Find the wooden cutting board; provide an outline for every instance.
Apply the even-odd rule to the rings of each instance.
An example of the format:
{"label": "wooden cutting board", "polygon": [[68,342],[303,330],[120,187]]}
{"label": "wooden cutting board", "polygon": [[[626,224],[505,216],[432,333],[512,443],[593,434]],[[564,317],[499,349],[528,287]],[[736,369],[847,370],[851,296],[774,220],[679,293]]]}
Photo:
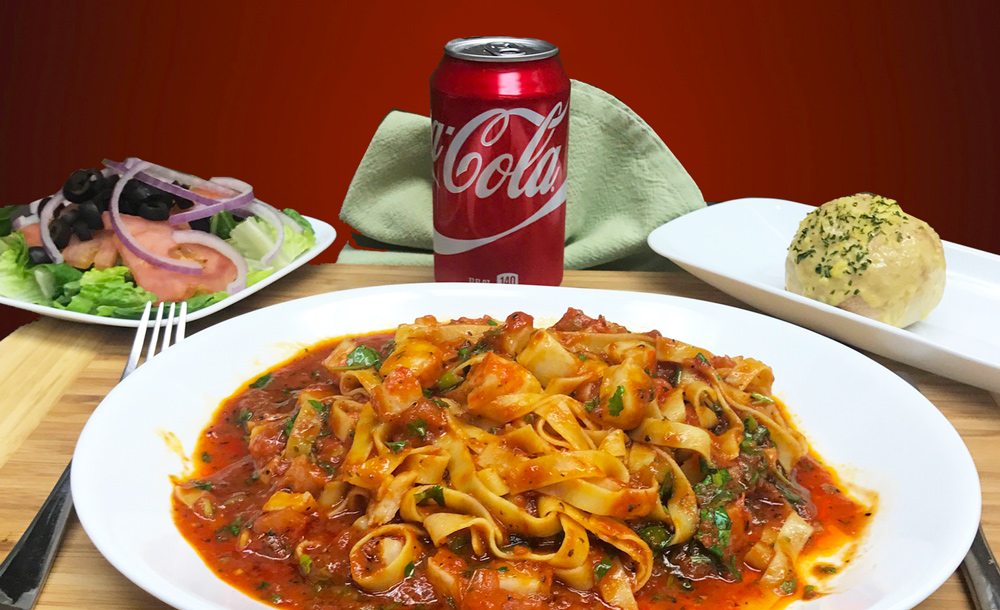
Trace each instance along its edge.
{"label": "wooden cutting board", "polygon": [[[30,522],[71,457],[75,442],[90,413],[118,380],[134,333],[131,329],[90,326],[46,318],[21,328],[0,343],[0,556],[5,556]],[[1000,415],[996,398],[983,391],[876,356],[877,360],[908,379],[943,412],[961,434],[978,466],[983,488],[983,527],[994,546],[1000,544]],[[167,608],[119,574],[95,549],[75,518],[71,519],[67,534],[37,607],[41,609],[68,608]],[[342,289],[378,285],[434,281],[431,268],[334,265],[307,265],[265,290],[212,317],[189,325],[189,333],[227,318],[282,301]],[[683,271],[662,273],[636,272],[567,271],[564,286],[629,290],[683,296],[748,308]],[[952,610],[973,608],[957,573],[919,607],[923,610]],[[111,481],[108,490],[128,493],[128,483]]]}

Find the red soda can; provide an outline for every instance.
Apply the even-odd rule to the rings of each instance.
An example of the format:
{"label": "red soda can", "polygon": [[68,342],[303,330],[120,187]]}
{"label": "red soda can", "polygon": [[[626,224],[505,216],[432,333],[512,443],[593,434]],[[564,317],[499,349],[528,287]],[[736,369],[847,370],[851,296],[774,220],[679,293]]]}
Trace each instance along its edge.
{"label": "red soda can", "polygon": [[434,248],[435,280],[440,281],[557,285],[562,281],[565,231],[566,174],[570,84],[558,56],[558,48],[542,40],[509,37],[482,37],[451,40],[445,47],[445,55],[431,78]]}

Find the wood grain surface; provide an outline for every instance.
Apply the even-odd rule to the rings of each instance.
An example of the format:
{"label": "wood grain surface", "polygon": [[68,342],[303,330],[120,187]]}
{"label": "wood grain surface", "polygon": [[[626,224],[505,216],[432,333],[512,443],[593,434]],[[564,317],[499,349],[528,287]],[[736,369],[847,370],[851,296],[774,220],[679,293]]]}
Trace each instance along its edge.
{"label": "wood grain surface", "polygon": [[[5,556],[29,523],[70,459],[78,435],[91,412],[118,380],[134,333],[129,329],[91,326],[47,318],[21,328],[0,343],[0,556]],[[994,395],[881,357],[873,357],[911,382],[949,418],[967,444],[978,467],[983,488],[983,528],[995,549],[1000,543],[1000,413]],[[37,608],[162,608],[166,606],[126,580],[97,552],[74,517]],[[433,281],[431,268],[334,265],[306,265],[273,286],[207,319],[189,324],[189,334],[227,318],[278,302],[326,292],[365,286]],[[567,271],[563,286],[628,290],[682,296],[746,307],[683,271],[663,273]],[[918,608],[922,610],[961,610],[973,607],[957,573]]]}

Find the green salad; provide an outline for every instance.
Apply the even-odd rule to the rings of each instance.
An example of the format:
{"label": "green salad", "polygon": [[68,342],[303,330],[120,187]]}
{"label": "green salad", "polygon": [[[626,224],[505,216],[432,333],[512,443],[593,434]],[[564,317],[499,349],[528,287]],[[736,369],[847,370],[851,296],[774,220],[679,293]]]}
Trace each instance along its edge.
{"label": "green salad", "polygon": [[147,302],[166,301],[186,302],[190,312],[209,306],[264,279],[313,247],[317,241],[309,223],[293,209],[277,210],[255,199],[249,185],[210,182],[132,159],[123,164],[105,161],[106,169],[75,171],[60,193],[25,206],[0,207],[0,296],[68,311],[117,318],[139,318]]}

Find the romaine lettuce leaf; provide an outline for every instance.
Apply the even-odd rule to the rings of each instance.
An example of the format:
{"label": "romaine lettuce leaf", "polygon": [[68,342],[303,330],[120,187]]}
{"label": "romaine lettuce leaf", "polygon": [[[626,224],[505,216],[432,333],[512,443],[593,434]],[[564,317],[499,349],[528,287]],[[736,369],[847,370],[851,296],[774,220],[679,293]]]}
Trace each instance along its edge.
{"label": "romaine lettuce leaf", "polygon": [[82,313],[93,313],[103,316],[126,317],[138,317],[147,301],[155,301],[157,296],[133,284],[128,267],[118,266],[102,270],[92,269],[84,273],[79,280],[79,291],[64,305],[56,301],[54,305],[61,308]]}
{"label": "romaine lettuce leaf", "polygon": [[229,293],[225,291],[219,291],[214,293],[200,294],[187,299],[187,310],[189,313],[212,305],[228,297]]}
{"label": "romaine lettuce leaf", "polygon": [[48,304],[48,300],[42,292],[32,272],[28,267],[28,248],[20,231],[16,231],[0,239],[0,296],[38,304]]}
{"label": "romaine lettuce leaf", "polygon": [[272,271],[288,265],[294,259],[315,245],[315,237],[311,230],[300,234],[287,229],[284,234],[284,240],[281,249],[269,267],[259,264],[260,259],[271,249],[277,237],[275,229],[267,222],[255,217],[249,217],[232,229],[228,242],[232,245],[248,260],[251,270],[263,270],[268,269]]}

